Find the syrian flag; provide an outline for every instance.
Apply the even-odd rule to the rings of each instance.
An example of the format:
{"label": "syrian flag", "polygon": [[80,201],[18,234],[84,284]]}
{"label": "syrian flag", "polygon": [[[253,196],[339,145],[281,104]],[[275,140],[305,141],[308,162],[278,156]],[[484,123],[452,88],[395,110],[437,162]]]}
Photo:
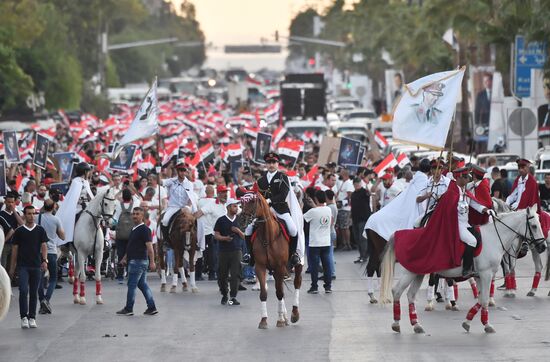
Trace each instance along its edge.
{"label": "syrian flag", "polygon": [[82,150],[78,152],[77,151],[76,157],[80,160],[78,161],[83,162],[92,163],[92,159],[83,151]]}
{"label": "syrian flag", "polygon": [[200,158],[201,160],[205,165],[210,163],[213,162],[214,158],[214,149],[213,144],[209,143],[199,148],[199,155],[200,153]]}
{"label": "syrian flag", "polygon": [[398,165],[398,163],[395,157],[391,152],[379,165],[374,168],[374,172],[376,173],[378,177],[382,176],[384,172],[387,168],[394,167]]}
{"label": "syrian flag", "polygon": [[286,128],[282,127],[284,126],[279,126],[273,133],[273,139],[272,141],[275,146],[280,142],[286,133]]}
{"label": "syrian flag", "polygon": [[146,171],[146,170],[150,170],[154,168],[156,164],[156,161],[154,157],[150,154],[148,155],[140,161],[138,161],[138,169]]}
{"label": "syrian flag", "polygon": [[282,163],[284,167],[290,169],[294,168],[300,154],[303,149],[304,145],[304,141],[280,141],[278,147],[278,152],[281,158]]}
{"label": "syrian flag", "polygon": [[400,153],[397,158],[397,163],[400,168],[402,168],[406,165],[410,163],[410,161],[408,157],[405,153]]}
{"label": "syrian flag", "polygon": [[156,78],[151,88],[148,92],[141,104],[129,128],[125,133],[123,137],[119,142],[119,150],[123,150],[121,146],[123,146],[137,140],[149,137],[159,132],[158,119],[157,81]]}
{"label": "syrian flag", "polygon": [[226,163],[230,163],[238,161],[240,161],[242,157],[243,153],[242,146],[239,144],[229,144],[226,148],[225,146],[224,154],[223,158]]}
{"label": "syrian flag", "polygon": [[185,159],[185,163],[194,168],[198,168],[197,167],[201,162],[201,155],[198,153],[197,153],[192,157],[186,157]]}
{"label": "syrian flag", "polygon": [[394,140],[406,143],[414,144],[440,150],[444,148],[447,138],[451,122],[454,116],[457,101],[459,100],[465,67],[457,70],[435,73],[417,80],[404,86],[405,90],[394,108],[392,132]]}
{"label": "syrian flag", "polygon": [[165,151],[161,152],[162,156],[162,166],[164,166],[169,163],[174,156],[177,158],[179,150],[179,146],[178,142],[173,142],[169,144],[165,144],[164,150]]}
{"label": "syrian flag", "polygon": [[376,142],[380,147],[382,149],[386,148],[388,145],[389,144],[387,140],[379,131],[375,131],[375,135],[374,138]]}
{"label": "syrian flag", "polygon": [[258,133],[260,129],[258,128],[260,127],[245,127],[244,132],[244,134],[252,138],[257,138]]}

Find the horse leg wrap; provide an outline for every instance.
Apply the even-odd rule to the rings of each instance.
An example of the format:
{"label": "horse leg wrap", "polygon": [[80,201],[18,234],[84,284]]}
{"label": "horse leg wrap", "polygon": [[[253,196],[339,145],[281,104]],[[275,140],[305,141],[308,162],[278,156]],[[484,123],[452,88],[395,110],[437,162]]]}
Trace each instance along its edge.
{"label": "horse leg wrap", "polygon": [[182,280],[182,284],[185,283],[187,283],[187,279],[185,275],[185,270],[182,266],[180,269],[179,267],[179,273],[182,275],[180,275]]}
{"label": "horse leg wrap", "polygon": [[176,273],[175,272],[172,276],[172,286],[176,286],[178,281],[178,274]]}
{"label": "horse leg wrap", "polygon": [[490,297],[493,297],[494,295],[494,291],[495,287],[494,284],[494,280],[491,281],[490,290]]}
{"label": "horse leg wrap", "polygon": [[533,278],[532,289],[537,289],[540,281],[541,275],[541,273],[540,272],[536,272]]}
{"label": "horse leg wrap", "polygon": [[456,301],[458,298],[458,286],[455,282],[455,284],[453,284],[453,292],[454,300]]}
{"label": "horse leg wrap", "polygon": [[448,301],[454,301],[455,299],[454,291],[453,288],[445,284],[444,288],[445,290],[445,299]]}
{"label": "horse leg wrap", "polygon": [[96,281],[96,295],[101,295],[102,290],[102,286],[101,281]]}
{"label": "horse leg wrap", "polygon": [[516,290],[517,288],[516,280],[515,275],[515,273],[511,274],[511,276],[512,288],[510,289]]}
{"label": "horse leg wrap", "polygon": [[84,297],[85,295],[85,281],[80,281],[80,297]]}
{"label": "horse leg wrap", "polygon": [[366,284],[367,288],[367,292],[369,293],[373,293],[374,291],[373,282],[373,278],[371,277],[367,277]]}
{"label": "horse leg wrap", "polygon": [[161,271],[161,282],[162,284],[166,284],[166,272],[163,268]]}
{"label": "horse leg wrap", "polygon": [[507,290],[511,290],[512,288],[512,284],[511,275],[509,274],[505,276],[505,289]]}
{"label": "horse leg wrap", "polygon": [[299,307],[299,298],[300,290],[298,289],[296,289],[294,293],[294,301],[293,306],[298,307]]}
{"label": "horse leg wrap", "polygon": [[427,301],[430,302],[434,299],[434,293],[435,287],[433,286],[428,286],[427,291]]}
{"label": "horse leg wrap", "polygon": [[69,265],[68,274],[69,277],[74,277],[74,263],[73,261],[69,261]]}
{"label": "horse leg wrap", "polygon": [[467,316],[467,320],[472,321],[476,314],[477,314],[481,307],[481,304],[479,303],[477,303],[468,311]]}
{"label": "horse leg wrap", "polygon": [[286,308],[285,304],[284,299],[281,299],[278,303],[278,309],[279,319],[282,319],[286,314]]}
{"label": "horse leg wrap", "polygon": [[197,287],[196,286],[195,278],[195,274],[194,270],[192,273],[190,270],[189,274],[190,286],[193,288]]}
{"label": "horse leg wrap", "polygon": [[398,301],[394,301],[393,306],[394,321],[400,321],[401,313],[400,306],[400,302]]}
{"label": "horse leg wrap", "polygon": [[414,303],[409,303],[409,316],[411,325],[413,326],[418,323],[417,316],[417,315]]}
{"label": "horse leg wrap", "polygon": [[262,318],[266,318],[268,317],[267,312],[267,302],[263,301],[261,303],[261,316]]}
{"label": "horse leg wrap", "polygon": [[74,280],[73,285],[73,295],[77,295],[78,293],[78,288],[79,282],[78,280]]}
{"label": "horse leg wrap", "polygon": [[483,325],[486,325],[488,322],[488,309],[487,307],[483,307],[481,310],[481,321]]}
{"label": "horse leg wrap", "polygon": [[471,279],[470,278],[470,283],[473,295],[474,298],[478,298],[479,292],[475,280]]}

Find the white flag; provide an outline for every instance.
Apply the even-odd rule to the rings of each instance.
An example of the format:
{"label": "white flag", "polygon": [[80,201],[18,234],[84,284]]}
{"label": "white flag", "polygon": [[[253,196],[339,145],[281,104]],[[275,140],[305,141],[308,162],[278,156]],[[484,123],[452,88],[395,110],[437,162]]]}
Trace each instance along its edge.
{"label": "white flag", "polygon": [[120,146],[133,142],[140,139],[147,138],[157,133],[158,133],[158,112],[157,89],[157,79],[156,79],[142,102],[139,109],[134,118],[130,126],[118,144]]}
{"label": "white flag", "polygon": [[393,140],[420,145],[436,149],[444,148],[449,129],[460,93],[465,67],[458,70],[436,73],[417,80],[404,86],[405,91],[394,109],[393,122]]}

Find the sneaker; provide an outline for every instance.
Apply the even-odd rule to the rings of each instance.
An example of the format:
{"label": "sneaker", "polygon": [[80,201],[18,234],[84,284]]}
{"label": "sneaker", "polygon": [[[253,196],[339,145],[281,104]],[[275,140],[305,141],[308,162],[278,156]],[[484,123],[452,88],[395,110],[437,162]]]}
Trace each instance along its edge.
{"label": "sneaker", "polygon": [[355,259],[354,264],[359,264],[363,263],[364,260],[361,258],[360,258],[356,260]]}
{"label": "sneaker", "polygon": [[37,324],[35,319],[33,318],[29,318],[28,323],[29,327],[32,328],[37,328]]}
{"label": "sneaker", "polygon": [[24,329],[28,329],[29,327],[29,322],[27,318],[28,317],[23,317],[21,320],[21,328]]}
{"label": "sneaker", "polygon": [[325,288],[325,293],[327,294],[331,294],[332,292],[331,288]]}
{"label": "sneaker", "polygon": [[119,285],[123,285],[124,284],[124,280],[123,279],[119,279],[118,282]]}
{"label": "sneaker", "polygon": [[247,289],[246,287],[241,284],[239,284],[238,291],[246,291]]}
{"label": "sneaker", "polygon": [[47,300],[43,300],[45,301],[45,305],[47,313],[50,314],[52,313],[52,308],[50,302]]}
{"label": "sneaker", "polygon": [[132,316],[134,315],[133,311],[130,311],[125,308],[127,307],[124,307],[124,308],[116,312],[117,315]]}
{"label": "sneaker", "polygon": [[234,297],[232,298],[228,301],[229,306],[230,305],[240,305],[240,302]]}
{"label": "sneaker", "polygon": [[44,300],[43,299],[40,303],[39,315],[40,314],[48,314],[48,311],[46,305],[46,301]]}
{"label": "sneaker", "polygon": [[62,285],[58,284],[57,283],[55,289],[62,289],[63,288]]}
{"label": "sneaker", "polygon": [[221,303],[222,305],[226,305],[228,301],[228,297],[226,296],[222,296]]}
{"label": "sneaker", "polygon": [[147,308],[145,312],[144,311],[144,315],[154,315],[158,314],[158,310],[154,307],[150,308]]}
{"label": "sneaker", "polygon": [[318,289],[316,288],[312,287],[306,292],[309,294],[318,294]]}

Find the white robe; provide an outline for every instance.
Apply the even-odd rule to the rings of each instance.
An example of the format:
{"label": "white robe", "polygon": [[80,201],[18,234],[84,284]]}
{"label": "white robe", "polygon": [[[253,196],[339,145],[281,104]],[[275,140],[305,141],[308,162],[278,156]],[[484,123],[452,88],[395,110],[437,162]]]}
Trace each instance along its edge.
{"label": "white robe", "polygon": [[428,178],[423,172],[416,172],[407,189],[399,194],[396,198],[383,208],[370,216],[365,226],[365,229],[371,229],[387,241],[397,230],[409,229],[413,228],[415,222],[423,210],[422,205],[416,202],[416,198],[420,191],[426,188],[428,182]]}
{"label": "white robe", "polygon": [[94,196],[90,188],[88,181],[80,177],[75,177],[72,181],[69,189],[63,200],[60,204],[59,210],[57,211],[56,216],[61,220],[62,226],[65,232],[65,240],[58,239],[59,246],[73,241],[76,215],[79,210],[80,212],[79,203],[83,189],[88,195],[92,199]]}

